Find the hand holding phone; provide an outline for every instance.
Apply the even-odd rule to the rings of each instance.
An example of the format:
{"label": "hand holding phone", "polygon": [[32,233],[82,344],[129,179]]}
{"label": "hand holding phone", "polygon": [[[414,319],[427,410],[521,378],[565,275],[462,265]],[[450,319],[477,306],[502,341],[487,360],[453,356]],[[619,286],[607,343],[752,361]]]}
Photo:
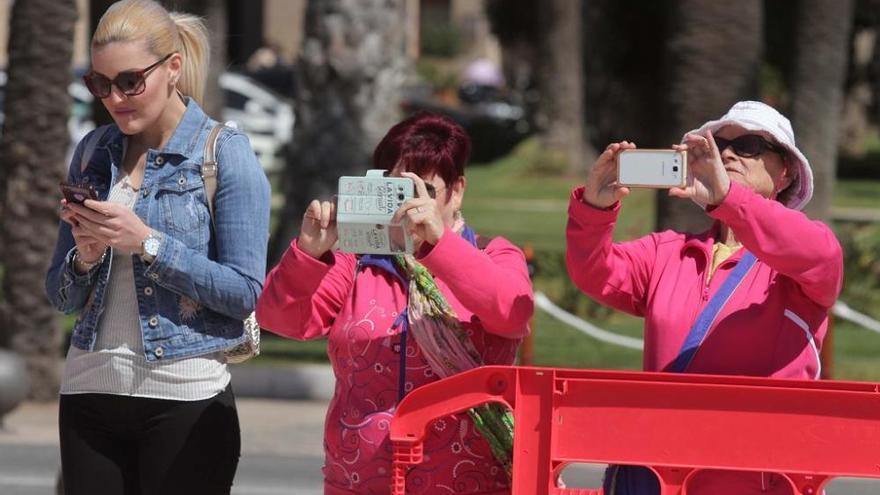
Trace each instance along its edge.
{"label": "hand holding phone", "polygon": [[609,144],[590,168],[584,187],[582,199],[583,202],[596,208],[602,209],[610,207],[630,193],[630,189],[617,183],[617,157],[620,152],[637,148],[635,144],[627,141],[622,141]]}
{"label": "hand holding phone", "polygon": [[414,197],[414,183],[410,178],[386,176],[384,170],[375,169],[367,171],[364,177],[352,176],[340,176],[336,208],[338,246],[341,251],[358,254],[397,254],[414,252],[413,240],[405,224],[394,221],[394,215],[403,203]]}
{"label": "hand holding phone", "polygon": [[685,187],[687,180],[687,152],[683,150],[665,149],[629,149],[619,153],[617,158],[618,170],[618,185],[633,187],[662,188]]}
{"label": "hand holding phone", "polygon": [[86,199],[98,200],[98,195],[96,190],[91,184],[76,184],[65,182],[60,182],[60,188],[64,198],[70,203],[83,204]]}

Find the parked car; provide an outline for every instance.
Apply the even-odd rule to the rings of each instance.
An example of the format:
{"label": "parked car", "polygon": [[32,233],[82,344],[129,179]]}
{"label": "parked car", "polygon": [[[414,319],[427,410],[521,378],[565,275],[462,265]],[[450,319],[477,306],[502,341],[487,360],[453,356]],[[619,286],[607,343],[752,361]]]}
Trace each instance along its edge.
{"label": "parked car", "polygon": [[224,72],[218,80],[224,93],[225,101],[222,119],[233,122],[248,135],[252,145],[265,171],[271,175],[282,170],[285,160],[285,151],[292,139],[295,119],[292,102],[245,75],[234,72]]}
{"label": "parked car", "polygon": [[509,153],[514,146],[534,132],[534,127],[523,107],[513,102],[507,101],[494,92],[477,90],[466,87],[460,96],[460,104],[454,106],[435,99],[429,88],[421,86],[414,86],[404,89],[401,104],[402,111],[407,115],[422,111],[428,111],[445,115],[460,124],[467,132],[472,140],[471,161],[475,163],[487,163]]}

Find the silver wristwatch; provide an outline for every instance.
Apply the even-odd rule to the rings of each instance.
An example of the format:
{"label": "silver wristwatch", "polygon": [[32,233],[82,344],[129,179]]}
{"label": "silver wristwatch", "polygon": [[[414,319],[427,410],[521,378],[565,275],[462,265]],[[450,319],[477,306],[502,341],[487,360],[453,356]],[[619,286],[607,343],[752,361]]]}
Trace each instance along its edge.
{"label": "silver wristwatch", "polygon": [[160,234],[154,230],[142,241],[142,250],[141,259],[148,264],[153,262],[158,255],[161,243],[161,234]]}

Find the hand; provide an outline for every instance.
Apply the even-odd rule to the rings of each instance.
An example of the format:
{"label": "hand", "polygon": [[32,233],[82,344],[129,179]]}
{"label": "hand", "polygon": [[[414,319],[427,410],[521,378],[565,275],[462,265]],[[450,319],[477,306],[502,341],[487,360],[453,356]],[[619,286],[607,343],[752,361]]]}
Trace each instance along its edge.
{"label": "hand", "polygon": [[95,262],[100,258],[107,248],[107,244],[100,241],[81,227],[77,216],[69,206],[67,200],[62,200],[61,219],[71,225],[71,231],[77,247],[77,258],[85,263],[91,263]]}
{"label": "hand", "polygon": [[336,223],[336,206],[334,202],[313,200],[309,205],[304,215],[297,243],[299,248],[311,256],[317,259],[333,247],[338,238]]}
{"label": "hand", "polygon": [[617,184],[617,169],[616,162],[617,156],[621,151],[636,148],[636,144],[626,141],[610,144],[598,158],[591,168],[585,183],[585,187],[582,200],[586,203],[600,209],[608,208],[630,193],[630,189]]}
{"label": "hand", "polygon": [[86,200],[83,205],[71,204],[67,205],[73,212],[80,228],[88,235],[104,245],[129,254],[142,254],[142,241],[151,233],[151,229],[129,208],[121,204],[103,201]]}
{"label": "hand", "polygon": [[707,130],[705,135],[689,134],[685,136],[685,145],[672,145],[675,150],[688,150],[688,185],[683,188],[673,188],[669,190],[669,196],[691,199],[704,206],[720,204],[728,193],[730,185],[730,179],[725,169],[718,149],[711,132]]}
{"label": "hand", "polygon": [[446,226],[441,212],[435,199],[429,196],[424,180],[417,175],[410,172],[402,172],[401,176],[409,178],[414,182],[417,197],[410,199],[403,203],[393,216],[392,223],[399,223],[405,218],[408,223],[407,228],[417,242],[425,241],[432,245],[437,245],[445,230]]}

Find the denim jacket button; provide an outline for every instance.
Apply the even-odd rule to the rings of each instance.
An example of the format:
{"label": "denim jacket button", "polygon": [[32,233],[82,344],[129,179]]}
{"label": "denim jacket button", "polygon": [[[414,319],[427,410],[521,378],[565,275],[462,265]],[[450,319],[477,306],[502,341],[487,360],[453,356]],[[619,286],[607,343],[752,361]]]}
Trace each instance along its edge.
{"label": "denim jacket button", "polygon": [[179,186],[184,186],[186,183],[186,179],[185,177],[181,175],[178,179],[178,181],[177,181]]}
{"label": "denim jacket button", "polygon": [[149,192],[148,188],[143,188],[142,191],[142,195],[145,199],[148,196]]}
{"label": "denim jacket button", "polygon": [[157,325],[158,327],[158,318],[155,316],[149,319],[148,323],[150,327],[155,328]]}
{"label": "denim jacket button", "polygon": [[157,165],[161,165],[164,164],[165,161],[163,156],[160,155],[156,157],[155,162]]}
{"label": "denim jacket button", "polygon": [[158,347],[153,351],[155,356],[160,358],[164,355],[164,351],[163,348],[159,347]]}
{"label": "denim jacket button", "polygon": [[153,292],[153,291],[152,287],[146,287],[144,290],[144,294],[147,296],[152,296]]}

